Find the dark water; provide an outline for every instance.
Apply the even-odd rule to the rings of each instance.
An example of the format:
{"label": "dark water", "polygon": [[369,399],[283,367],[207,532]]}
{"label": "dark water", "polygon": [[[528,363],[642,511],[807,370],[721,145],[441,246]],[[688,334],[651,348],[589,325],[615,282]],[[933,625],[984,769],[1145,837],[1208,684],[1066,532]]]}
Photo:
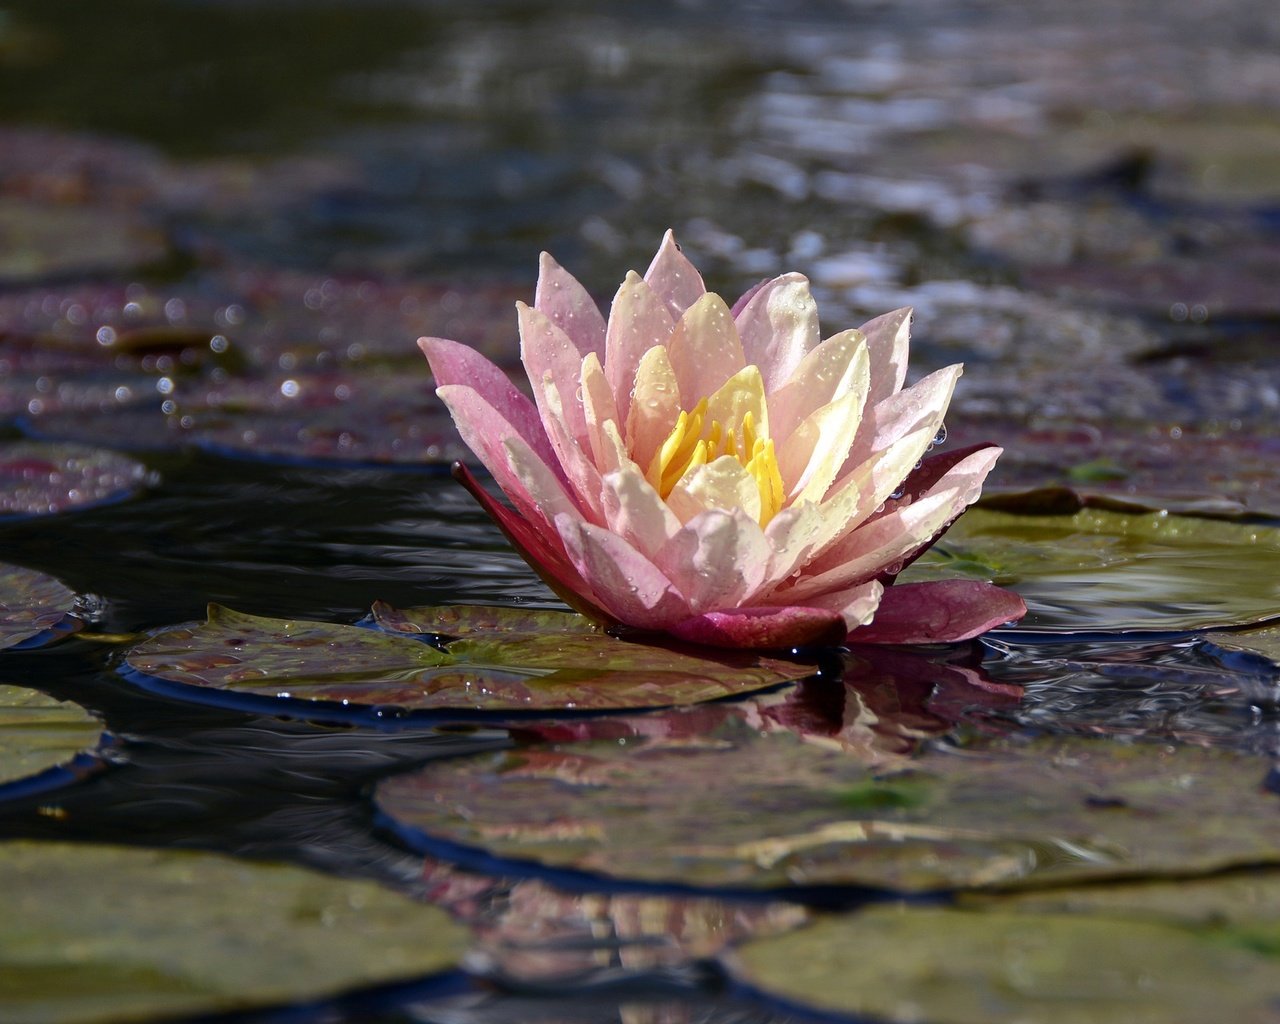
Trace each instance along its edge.
{"label": "dark water", "polygon": [[[908,302],[918,309],[913,374],[965,359],[951,435],[1009,437],[1002,487],[1060,482],[1067,469],[1124,462],[1131,491],[1224,503],[1262,525],[1277,522],[1280,272],[1280,18],[1268,3],[1198,3],[811,3],[798,12],[758,3],[349,3],[10,0],[0,6],[0,224],[0,341],[12,355],[34,337],[57,357],[30,370],[17,355],[4,363],[4,434],[67,437],[132,452],[154,472],[152,486],[120,504],[0,524],[0,557],[55,575],[85,599],[94,634],[129,634],[201,618],[209,601],[261,615],[354,623],[374,602],[558,605],[440,465],[348,468],[305,447],[250,459],[165,440],[152,390],[168,371],[144,360],[78,369],[63,358],[95,323],[94,295],[119,318],[128,294],[183,300],[188,327],[223,329],[232,306],[258,311],[243,365],[201,362],[177,386],[189,398],[240,379],[273,392],[297,366],[360,386],[374,363],[403,380],[427,379],[411,344],[418,333],[483,306],[463,332],[500,338],[512,297],[530,292],[538,250],[549,249],[602,297],[674,227],[712,286],[735,294],[762,276],[795,268],[811,275],[828,331]],[[486,863],[438,864],[379,819],[369,794],[376,781],[441,757],[537,740],[496,727],[326,728],[146,695],[117,673],[120,644],[103,638],[5,654],[4,677],[97,712],[115,738],[106,769],[68,785],[50,817],[46,792],[0,804],[0,836],[201,848],[301,863],[443,903],[474,928],[491,986],[456,976],[295,1010],[282,1021],[756,1022],[819,1018],[736,987],[688,935],[626,934],[627,893],[582,896],[567,879]],[[944,714],[912,696],[920,680],[901,677],[878,744],[960,743],[975,732],[1135,737],[1274,756],[1278,746],[1275,664],[1183,632],[1149,637],[1000,637],[933,659],[979,663],[987,681],[1026,688],[1016,701],[963,698]],[[810,734],[837,735],[845,724],[844,693],[813,683],[802,705]],[[726,939],[747,937],[799,908],[739,897]],[[332,283],[377,295],[329,317],[322,291]],[[30,409],[50,392],[65,383],[64,420]],[[693,920],[705,909],[687,893],[670,902]],[[886,698],[851,673],[867,704]],[[434,287],[419,307],[404,293]]]}

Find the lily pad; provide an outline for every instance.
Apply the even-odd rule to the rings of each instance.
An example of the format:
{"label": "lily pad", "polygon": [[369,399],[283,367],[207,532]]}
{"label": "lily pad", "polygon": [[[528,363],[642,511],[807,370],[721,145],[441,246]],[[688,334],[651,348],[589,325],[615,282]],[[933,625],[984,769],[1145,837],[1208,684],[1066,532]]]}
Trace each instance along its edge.
{"label": "lily pad", "polygon": [[748,984],[795,1003],[865,1019],[892,1022],[930,1021],[939,1024],[1108,1024],[1120,1020],[1145,1024],[1198,1024],[1209,1019],[1259,1023],[1274,1020],[1280,962],[1271,954],[1223,941],[1221,934],[1153,921],[1078,915],[931,908],[875,907],[856,914],[829,917],[801,930],[745,943],[731,958],[731,971]]}
{"label": "lily pad", "polygon": [[1280,625],[1269,625],[1259,629],[1231,632],[1213,633],[1205,637],[1205,641],[1217,648],[1227,651],[1255,653],[1269,659],[1275,666],[1280,666]]}
{"label": "lily pad", "polygon": [[1221,751],[1057,738],[957,752],[933,751],[892,773],[781,733],[761,734],[740,721],[729,720],[697,739],[573,743],[458,759],[383,782],[376,793],[379,804],[426,853],[441,841],[521,862],[630,880],[730,887],[857,885],[905,891],[1035,884],[1051,881],[1208,872],[1236,864],[1280,862],[1280,803],[1260,786],[1270,767],[1268,758]]}
{"label": "lily pad", "polygon": [[467,946],[467,933],[436,908],[420,905],[370,882],[328,878],[293,866],[239,861],[213,854],[19,842],[0,845],[0,889],[5,895],[5,913],[0,916],[0,1018],[15,1024],[85,1024],[173,1015],[220,1013],[341,993],[352,988],[413,979],[455,967]]}
{"label": "lily pad", "polygon": [[101,724],[87,712],[74,704],[59,701],[33,690],[8,684],[0,684],[0,785],[35,774],[71,760],[76,754],[97,746],[101,736]]}
{"label": "lily pad", "polygon": [[474,607],[419,608],[400,611],[379,605],[375,619],[398,633],[337,624],[257,617],[210,605],[208,622],[162,630],[127,655],[128,667],[158,679],[273,699],[290,699],[306,713],[305,702],[403,715],[417,711],[601,711],[683,705],[743,694],[807,676],[812,670],[789,662],[732,653],[706,656],[619,640],[602,633],[576,613]]}
{"label": "lily pad", "polygon": [[25,567],[0,563],[0,649],[7,649],[20,645],[35,646],[47,639],[51,639],[68,619],[75,606],[75,594],[55,578]]}
{"label": "lily pad", "polygon": [[1018,628],[1042,631],[1177,631],[1258,623],[1280,615],[1280,528],[1163,514],[1130,514],[1087,507],[1070,516],[1031,516],[975,508],[964,515],[940,543],[902,575],[905,581],[963,576],[992,580],[1016,590],[1026,601],[1030,612]]}
{"label": "lily pad", "polygon": [[129,458],[107,450],[79,445],[25,441],[0,444],[0,519],[12,516],[36,516],[89,507],[129,496],[147,484],[150,474],[145,466]]}

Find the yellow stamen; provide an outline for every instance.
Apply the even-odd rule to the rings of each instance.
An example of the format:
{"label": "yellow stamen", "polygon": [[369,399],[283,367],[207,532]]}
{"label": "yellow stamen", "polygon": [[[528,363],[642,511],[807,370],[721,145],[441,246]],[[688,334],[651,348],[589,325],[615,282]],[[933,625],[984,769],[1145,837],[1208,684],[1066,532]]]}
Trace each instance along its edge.
{"label": "yellow stamen", "polygon": [[733,457],[754,478],[761,497],[760,525],[766,525],[783,506],[785,496],[773,439],[758,435],[752,412],[746,412],[740,425],[726,427],[717,421],[706,423],[707,401],[704,397],[691,411],[681,411],[674,427],[653,458],[646,476],[664,499],[668,498],[679,481],[696,468],[724,456]]}

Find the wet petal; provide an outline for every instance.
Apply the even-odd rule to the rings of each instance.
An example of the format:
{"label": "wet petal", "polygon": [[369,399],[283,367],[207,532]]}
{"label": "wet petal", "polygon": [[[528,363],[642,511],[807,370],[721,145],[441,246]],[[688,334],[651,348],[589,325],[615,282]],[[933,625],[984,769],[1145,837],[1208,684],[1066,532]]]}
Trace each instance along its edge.
{"label": "wet petal", "polygon": [[614,298],[606,332],[606,352],[604,367],[607,379],[614,393],[618,412],[624,423],[628,415],[637,369],[644,354],[656,345],[665,344],[673,327],[673,321],[665,303],[640,276],[630,271]]}
{"label": "wet petal", "polygon": [[556,527],[570,559],[582,577],[588,581],[606,609],[620,621],[639,629],[662,630],[688,616],[688,606],[670,580],[650,561],[617,534],[569,516],[559,516],[556,521]]}
{"label": "wet petal", "polygon": [[626,438],[633,460],[642,467],[648,467],[677,422],[681,407],[682,396],[665,346],[654,346],[643,355],[636,371],[635,392],[627,417]]}
{"label": "wet petal", "polygon": [[515,387],[503,371],[475,350],[451,340],[425,337],[418,339],[418,344],[429,362],[437,387],[449,385],[463,385],[475,391],[484,403],[499,411],[519,435],[523,436],[545,461],[553,464],[555,459],[536,407],[532,401]]}
{"label": "wet petal", "polygon": [[544,400],[549,382],[558,395],[558,416],[564,428],[563,432],[582,450],[589,450],[584,411],[577,395],[580,379],[582,359],[573,343],[544,313],[522,303],[517,303],[521,344],[521,354],[547,434],[561,459],[566,457],[556,442],[556,435],[548,418],[548,406]]}
{"label": "wet petal", "polygon": [[[618,415],[613,395],[598,358],[594,353],[589,353],[584,359],[581,366],[580,389],[583,399],[584,415],[590,451],[596,466],[603,471],[616,467],[617,460],[616,446]],[[614,434],[611,438],[604,430],[607,423],[614,423]]]}
{"label": "wet petal", "polygon": [[847,639],[851,643],[922,643],[953,642],[972,638],[993,628],[1022,617],[1027,607],[1018,595],[985,582],[968,580],[944,580],[912,584],[898,584],[886,589],[879,608],[871,624],[852,631]]}
{"label": "wet petal", "polygon": [[768,391],[773,391],[781,387],[791,376],[806,354],[819,344],[819,329],[816,305],[810,293],[808,280],[803,275],[790,273],[771,280],[758,290],[735,317],[746,361],[760,367]]}
{"label": "wet petal", "polygon": [[637,467],[630,465],[608,473],[602,479],[604,512],[608,526],[641,552],[659,552],[681,528],[680,521],[645,478]]}
{"label": "wet petal", "polygon": [[710,463],[697,466],[685,474],[676,484],[667,499],[668,505],[681,521],[687,523],[702,512],[711,509],[731,511],[740,509],[754,520],[760,520],[761,498],[758,482],[737,459],[730,456],[723,456]]}
{"label": "wet petal", "polygon": [[[865,397],[869,390],[870,360],[865,339],[860,331],[850,330],[833,336],[808,353],[785,385],[768,396],[772,435],[783,442],[814,411],[848,393],[857,393]],[[860,411],[864,402],[858,402]]]}
{"label": "wet petal", "polygon": [[749,598],[763,580],[768,560],[768,545],[757,522],[742,511],[711,510],[700,514],[678,531],[656,555],[655,562],[679,587],[694,612],[735,606]]}
{"label": "wet petal", "polygon": [[540,254],[539,271],[534,307],[548,317],[573,343],[581,359],[590,353],[603,354],[605,338],[605,322],[600,310],[582,285],[547,253]]}
{"label": "wet petal", "polygon": [[962,365],[956,364],[936,371],[906,389],[895,394],[875,405],[868,405],[845,467],[846,472],[876,452],[882,451],[900,438],[919,429],[926,423],[932,423],[936,432],[941,426],[957,381],[962,372]]}
{"label": "wet petal", "polygon": [[702,276],[684,254],[676,242],[672,231],[668,230],[664,235],[659,250],[643,278],[656,295],[664,301],[673,320],[678,320],[706,291]]}
{"label": "wet petal", "polygon": [[864,396],[860,392],[850,391],[838,399],[814,411],[783,443],[778,459],[780,471],[790,500],[821,502],[839,470],[845,462],[859,427]]}
{"label": "wet petal", "polygon": [[732,315],[722,299],[714,293],[706,293],[690,306],[676,323],[667,346],[667,352],[677,380],[683,403],[690,407],[700,399],[712,394],[746,365],[743,350]]}
{"label": "wet petal", "polygon": [[767,400],[765,394],[765,386],[759,368],[750,364],[729,377],[720,388],[707,398],[707,422],[718,422],[726,429],[739,429],[749,414],[752,418],[756,434],[763,437],[770,437]]}
{"label": "wet petal", "polygon": [[866,336],[870,358],[871,392],[868,401],[873,404],[880,402],[901,389],[906,376],[912,312],[911,307],[904,307],[871,320],[862,326],[861,331]]}
{"label": "wet petal", "polygon": [[810,607],[750,607],[713,611],[690,617],[669,627],[667,631],[679,639],[710,646],[749,649],[785,649],[797,646],[840,643],[847,631],[843,617],[835,611]]}
{"label": "wet petal", "polygon": [[873,580],[806,601],[806,606],[832,611],[840,615],[847,629],[851,630],[872,620],[881,603],[885,589],[878,581]]}

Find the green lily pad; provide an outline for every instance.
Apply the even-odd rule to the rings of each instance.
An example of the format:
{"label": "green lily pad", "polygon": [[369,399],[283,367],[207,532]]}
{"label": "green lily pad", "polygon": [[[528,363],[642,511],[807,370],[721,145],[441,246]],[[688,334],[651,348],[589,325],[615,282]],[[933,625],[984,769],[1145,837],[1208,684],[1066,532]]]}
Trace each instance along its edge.
{"label": "green lily pad", "polygon": [[63,623],[75,607],[75,594],[53,577],[24,567],[0,563],[0,649],[10,648],[39,637]]}
{"label": "green lily pad", "polygon": [[1280,985],[1280,965],[1275,956],[1227,942],[1220,934],[1153,921],[1062,914],[929,908],[877,907],[855,914],[829,917],[796,932],[749,941],[733,953],[730,970],[750,985],[799,1004],[888,1022],[929,1021],[938,1024],[1008,1024],[1031,1021],[1041,1024],[1198,1024],[1210,1020],[1273,1022]]}
{"label": "green lily pad", "polygon": [[70,760],[77,753],[97,746],[101,732],[101,724],[84,710],[73,704],[59,701],[33,690],[7,684],[0,684],[0,784],[28,776]]}
{"label": "green lily pad", "polygon": [[1280,667],[1280,625],[1270,625],[1257,629],[1241,631],[1213,633],[1204,638],[1216,647],[1227,650],[1259,654]]}
{"label": "green lily pad", "polygon": [[336,994],[357,987],[407,980],[455,967],[467,946],[467,933],[439,909],[418,904],[369,882],[335,879],[292,866],[239,861],[213,854],[21,842],[0,845],[0,891],[4,892],[5,912],[0,918],[0,1019],[17,1024],[72,1024],[143,1019],[161,1015],[220,1013]]}
{"label": "green lily pad", "polygon": [[965,514],[939,544],[902,575],[903,581],[962,576],[989,579],[1016,590],[1027,601],[1029,613],[1019,627],[1042,631],[1190,630],[1257,623],[1280,615],[1280,528],[1163,514],[1128,514],[1088,507],[1072,515],[1019,515],[976,508]]}
{"label": "green lily pad", "polygon": [[[574,613],[495,608],[420,608],[399,612],[381,604],[374,613],[383,630],[316,622],[282,620],[242,614],[212,604],[207,622],[162,631],[132,650],[126,658],[129,668],[165,680],[269,697],[413,711],[470,710],[498,711],[611,710],[682,705],[743,694],[806,676],[811,670],[793,663],[733,653],[704,656],[613,639]],[[435,646],[408,633],[439,635],[443,646]]]}
{"label": "green lily pad", "polygon": [[410,839],[430,850],[439,839],[506,858],[633,880],[727,887],[862,885],[909,891],[1036,884],[1050,881],[1207,872],[1235,864],[1280,862],[1280,799],[1260,787],[1271,765],[1268,758],[1217,750],[1109,743],[1063,737],[954,752],[933,751],[892,772],[783,733],[762,734],[741,720],[729,719],[697,738],[656,736],[648,742],[583,742],[489,754],[437,763],[381,783],[376,799]]}

